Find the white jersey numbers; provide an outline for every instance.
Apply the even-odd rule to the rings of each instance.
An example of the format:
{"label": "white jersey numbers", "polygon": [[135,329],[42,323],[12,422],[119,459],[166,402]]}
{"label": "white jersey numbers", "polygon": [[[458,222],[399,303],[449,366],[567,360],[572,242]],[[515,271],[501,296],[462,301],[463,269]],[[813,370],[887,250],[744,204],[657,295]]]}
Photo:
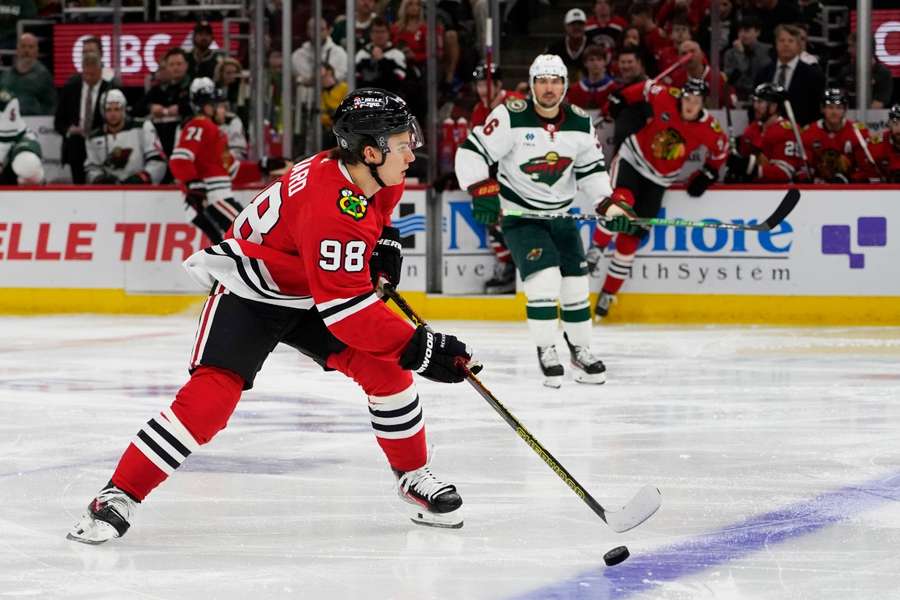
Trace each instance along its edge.
{"label": "white jersey numbers", "polygon": [[340,241],[325,239],[320,242],[320,256],[318,264],[324,270],[333,272],[340,270],[342,266],[346,272],[359,272],[365,268],[365,256],[366,246],[365,242],[358,240],[349,241],[344,246]]}
{"label": "white jersey numbers", "polygon": [[263,235],[269,233],[279,221],[282,202],[281,194],[282,182],[276,181],[257,196],[236,218],[233,225],[234,237],[238,239],[243,239],[254,243],[261,244]]}

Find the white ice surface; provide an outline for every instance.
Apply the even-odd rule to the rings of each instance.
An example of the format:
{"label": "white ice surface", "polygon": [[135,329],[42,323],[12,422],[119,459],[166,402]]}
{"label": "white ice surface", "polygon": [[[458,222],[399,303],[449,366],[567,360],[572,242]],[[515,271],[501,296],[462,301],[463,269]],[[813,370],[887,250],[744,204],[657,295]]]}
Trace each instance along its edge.
{"label": "white ice surface", "polygon": [[[467,522],[462,530],[433,530],[410,524],[369,426],[365,400],[354,384],[283,347],[275,352],[223,431],[141,505],[135,524],[124,538],[93,548],[64,539],[88,501],[108,479],[122,451],[139,427],[168,403],[186,378],[185,366],[194,331],[194,317],[76,317],[0,318],[0,598],[97,598],[266,600],[272,598],[446,599],[575,598],[830,600],[900,598],[900,329],[775,329],[771,328],[607,326],[594,329],[594,346],[608,366],[608,384],[598,387],[567,382],[559,391],[540,387],[535,354],[523,323],[434,323],[470,343],[486,366],[482,380],[600,503],[615,507],[648,482],[661,488],[664,506],[650,521],[625,535],[614,534],[572,493],[471,388],[418,381],[437,475],[459,485]],[[633,556],[619,567],[604,569],[602,553],[625,543]],[[874,484],[885,489],[846,493],[848,486]],[[756,518],[789,507],[790,517]],[[765,530],[764,544],[751,537]]]}

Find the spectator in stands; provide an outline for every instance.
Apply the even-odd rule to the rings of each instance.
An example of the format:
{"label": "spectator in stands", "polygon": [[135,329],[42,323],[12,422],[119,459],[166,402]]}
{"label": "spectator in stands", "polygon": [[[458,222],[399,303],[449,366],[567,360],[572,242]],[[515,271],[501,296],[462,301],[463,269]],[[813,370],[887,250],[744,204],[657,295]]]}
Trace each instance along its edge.
{"label": "spectator in stands", "polygon": [[17,43],[17,23],[19,19],[33,19],[37,14],[37,8],[33,0],[8,0],[0,3],[0,50],[10,50],[16,47]]}
{"label": "spectator in stands", "polygon": [[[692,56],[682,68],[676,70],[663,80],[667,85],[682,88],[689,79],[698,79],[706,82],[708,89],[712,89],[713,82],[712,80],[713,74],[706,57],[697,42],[690,40],[681,43],[679,47],[679,57],[687,55]],[[705,98],[706,107],[714,109],[721,108],[727,105],[731,108],[736,107],[736,99],[724,73],[720,71],[718,79],[718,104],[712,105],[712,93]]]}
{"label": "spectator in stands", "polygon": [[638,2],[631,6],[629,12],[631,20],[631,25],[635,27],[640,31],[643,47],[656,61],[665,47],[673,45],[667,37],[665,33],[656,23],[653,18],[653,10],[651,5],[645,2]]}
{"label": "spectator in stands", "polygon": [[191,115],[190,98],[189,94],[191,79],[188,73],[189,64],[186,51],[179,47],[173,47],[166,52],[163,58],[164,66],[164,79],[153,85],[146,95],[144,100],[150,119],[157,131],[165,156],[170,156],[176,141],[176,132],[182,120]]}
{"label": "spectator in stands", "polygon": [[761,23],[760,41],[771,45],[777,36],[776,27],[783,24],[794,24],[801,21],[801,13],[796,0],[753,0],[754,9],[749,10],[758,17]]}
{"label": "spectator in stands", "polygon": [[615,85],[615,81],[607,72],[607,53],[601,46],[591,45],[583,52],[583,64],[585,76],[570,85],[567,96],[568,101],[572,104],[586,110],[607,110],[608,96]]}
{"label": "spectator in stands", "polygon": [[[81,47],[82,54],[87,53],[94,53],[101,57],[101,62],[103,62],[103,50],[101,40],[94,35],[83,40]],[[120,81],[115,76],[115,70],[107,64],[103,63],[102,72],[102,79],[111,83],[112,87],[117,88],[122,87]]]}
{"label": "spectator in stands", "polygon": [[44,177],[41,148],[37,136],[27,125],[21,113],[18,101],[9,91],[0,88],[0,145],[0,185],[26,185],[43,183]]}
{"label": "spectator in stands", "polygon": [[213,79],[217,65],[225,58],[221,52],[210,49],[213,41],[213,31],[209,22],[202,20],[197,22],[193,30],[193,48],[187,56],[191,78],[206,77]]}
{"label": "spectator in stands", "polygon": [[322,137],[324,148],[337,147],[337,141],[332,130],[334,113],[348,92],[348,86],[346,82],[337,79],[334,72],[334,68],[329,64],[325,63],[322,67],[322,74],[321,115],[320,119],[323,130]]}
{"label": "spectator in stands", "polygon": [[[623,18],[613,15],[609,0],[598,0],[594,3],[593,14],[588,18],[585,28],[585,34],[589,45],[597,45],[609,50],[614,49],[618,44],[627,23]],[[611,59],[611,56],[607,56],[607,60]]]}
{"label": "spectator in stands", "polygon": [[390,40],[390,34],[389,27],[386,21],[380,17],[376,17],[372,22],[370,30],[370,43],[358,51],[356,56],[357,82],[358,87],[377,87],[396,92],[401,91],[401,85],[406,76],[406,61],[404,53],[393,46]]}
{"label": "spectator in stands", "polygon": [[227,57],[217,66],[214,78],[215,85],[224,90],[229,106],[229,110],[240,118],[245,125],[248,123],[250,90],[249,85],[243,75],[242,65],[236,58]]}
{"label": "spectator in stands", "polygon": [[582,56],[587,44],[587,40],[585,36],[585,27],[587,18],[583,10],[579,8],[568,9],[564,19],[565,37],[547,46],[546,53],[560,56],[568,69],[570,80],[579,78],[582,66]]}
{"label": "spectator in stands", "polygon": [[648,79],[643,60],[643,53],[638,46],[629,45],[620,49],[617,59],[619,76],[616,80],[616,84],[610,93],[607,112],[614,120],[614,129],[613,142],[616,152],[628,136],[636,132],[645,125],[648,118],[652,117],[652,111],[646,102],[625,103],[619,93],[624,88],[632,84]]}
{"label": "spectator in stands", "polygon": [[[427,25],[424,14],[422,0],[402,0],[397,15],[397,21],[391,26],[391,35],[393,44],[404,49],[408,68],[413,65],[417,67],[424,73],[426,60],[427,36]],[[436,45],[439,57],[442,57],[444,30],[443,25],[438,22],[437,27]]]}
{"label": "spectator in stands", "polygon": [[82,54],[82,73],[69,81],[62,89],[54,121],[54,129],[63,137],[61,159],[62,164],[70,164],[73,183],[82,184],[86,181],[84,166],[87,159],[85,141],[94,128],[102,126],[103,118],[100,99],[111,87],[109,82],[102,80],[102,64],[99,54]]}
{"label": "spectator in stands", "polygon": [[[891,72],[885,65],[880,62],[875,54],[873,43],[872,47],[871,72],[871,102],[869,108],[876,109],[889,108],[894,86]],[[858,108],[856,100],[856,88],[855,84],[857,53],[857,37],[856,32],[852,32],[848,39],[848,49],[849,61],[838,70],[837,79],[850,90],[849,97],[850,104]]]}
{"label": "spectator in stands", "polygon": [[758,73],[756,83],[771,82],[779,85],[787,90],[787,97],[793,108],[798,124],[803,127],[815,120],[819,114],[819,100],[823,94],[825,83],[824,75],[818,67],[808,65],[799,60],[801,30],[793,25],[779,25],[775,31],[777,60]]}
{"label": "spectator in stands", "polygon": [[709,0],[665,0],[660,3],[656,12],[655,23],[664,30],[670,30],[672,21],[677,16],[682,16],[687,19],[692,30],[696,30],[704,16],[709,9]]}
{"label": "spectator in stands", "polygon": [[137,123],[128,118],[126,113],[127,103],[124,95],[119,89],[111,89],[103,95],[102,102],[105,123],[100,123],[87,138],[85,170],[88,183],[113,184],[157,184],[161,182],[166,172],[166,164],[161,154],[161,149],[156,131],[150,122]]}
{"label": "spectator in stands", "polygon": [[0,87],[4,88],[13,96],[18,99],[20,109],[23,116],[53,114],[56,108],[57,95],[53,83],[52,75],[43,64],[38,61],[38,40],[32,33],[24,33],[19,39],[16,48],[16,57],[14,67],[0,74]]}
{"label": "spectator in stands", "polygon": [[[732,0],[719,0],[719,18],[721,26],[719,42],[719,52],[725,51],[737,37],[740,20]],[[708,10],[696,30],[696,40],[700,43],[701,47],[707,55],[711,55],[711,45],[712,21],[710,12]]]}
{"label": "spectator in stands", "polygon": [[458,91],[462,83],[457,75],[461,55],[460,40],[460,35],[464,30],[463,21],[466,17],[466,11],[462,0],[438,0],[436,16],[444,31],[443,40],[444,62],[444,78],[441,87],[444,92],[454,93]]}
{"label": "spectator in stands", "polygon": [[691,27],[686,14],[677,14],[672,17],[670,24],[671,26],[670,39],[673,45],[665,47],[662,49],[656,61],[658,70],[662,72],[671,65],[678,61],[678,49],[681,43],[692,39]]}
{"label": "spectator in stands", "polygon": [[800,39],[799,37],[801,51],[800,56],[801,61],[809,65],[819,65],[819,58],[807,51],[808,37],[808,33],[804,25],[798,26],[800,34]]}
{"label": "spectator in stands", "polygon": [[[356,0],[355,17],[356,50],[363,48],[370,40],[370,30],[373,20],[379,16],[375,10],[376,0]],[[338,46],[346,47],[347,27],[346,16],[342,15],[335,19],[333,28],[331,34],[332,39]]]}
{"label": "spectator in stands", "polygon": [[758,19],[752,16],[741,21],[738,31],[738,37],[730,48],[726,50],[723,59],[723,71],[734,88],[739,99],[743,101],[748,100],[755,86],[758,74],[766,68],[772,61],[770,56],[771,46],[758,41],[760,30],[760,24]]}

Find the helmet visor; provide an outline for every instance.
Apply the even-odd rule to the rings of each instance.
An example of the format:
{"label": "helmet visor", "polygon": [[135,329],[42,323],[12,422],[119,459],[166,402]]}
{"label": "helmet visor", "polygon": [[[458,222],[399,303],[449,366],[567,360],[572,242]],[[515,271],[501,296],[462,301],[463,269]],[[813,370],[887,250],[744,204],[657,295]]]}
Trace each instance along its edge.
{"label": "helmet visor", "polygon": [[424,145],[424,135],[420,125],[416,118],[411,116],[406,134],[408,132],[408,139],[404,139],[399,136],[389,140],[388,148],[390,152],[403,153],[407,151],[414,151]]}

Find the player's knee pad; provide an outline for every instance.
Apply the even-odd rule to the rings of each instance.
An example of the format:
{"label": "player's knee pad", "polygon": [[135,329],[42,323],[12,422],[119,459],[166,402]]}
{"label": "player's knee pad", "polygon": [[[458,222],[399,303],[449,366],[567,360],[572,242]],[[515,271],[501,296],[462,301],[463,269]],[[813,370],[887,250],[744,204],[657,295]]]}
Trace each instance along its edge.
{"label": "player's knee pad", "polygon": [[171,408],[174,413],[199,444],[206,444],[221,430],[225,427],[242,393],[244,381],[240,376],[229,370],[214,367],[200,366],[193,372],[191,378],[178,392]]}
{"label": "player's knee pad", "polygon": [[41,158],[32,152],[19,152],[13,160],[11,165],[13,170],[17,177],[20,184],[26,184],[41,183],[44,179],[44,173]]}
{"label": "player's knee pad", "polygon": [[559,268],[554,266],[546,269],[543,269],[532,274],[523,282],[523,289],[528,301],[541,300],[555,300],[559,298],[562,276]]}
{"label": "player's knee pad", "polygon": [[619,234],[616,239],[616,252],[623,255],[631,255],[635,254],[640,244],[642,235]]}
{"label": "player's knee pad", "polygon": [[589,297],[589,279],[587,275],[582,276],[563,277],[560,288],[560,301],[564,306],[582,301]]}

